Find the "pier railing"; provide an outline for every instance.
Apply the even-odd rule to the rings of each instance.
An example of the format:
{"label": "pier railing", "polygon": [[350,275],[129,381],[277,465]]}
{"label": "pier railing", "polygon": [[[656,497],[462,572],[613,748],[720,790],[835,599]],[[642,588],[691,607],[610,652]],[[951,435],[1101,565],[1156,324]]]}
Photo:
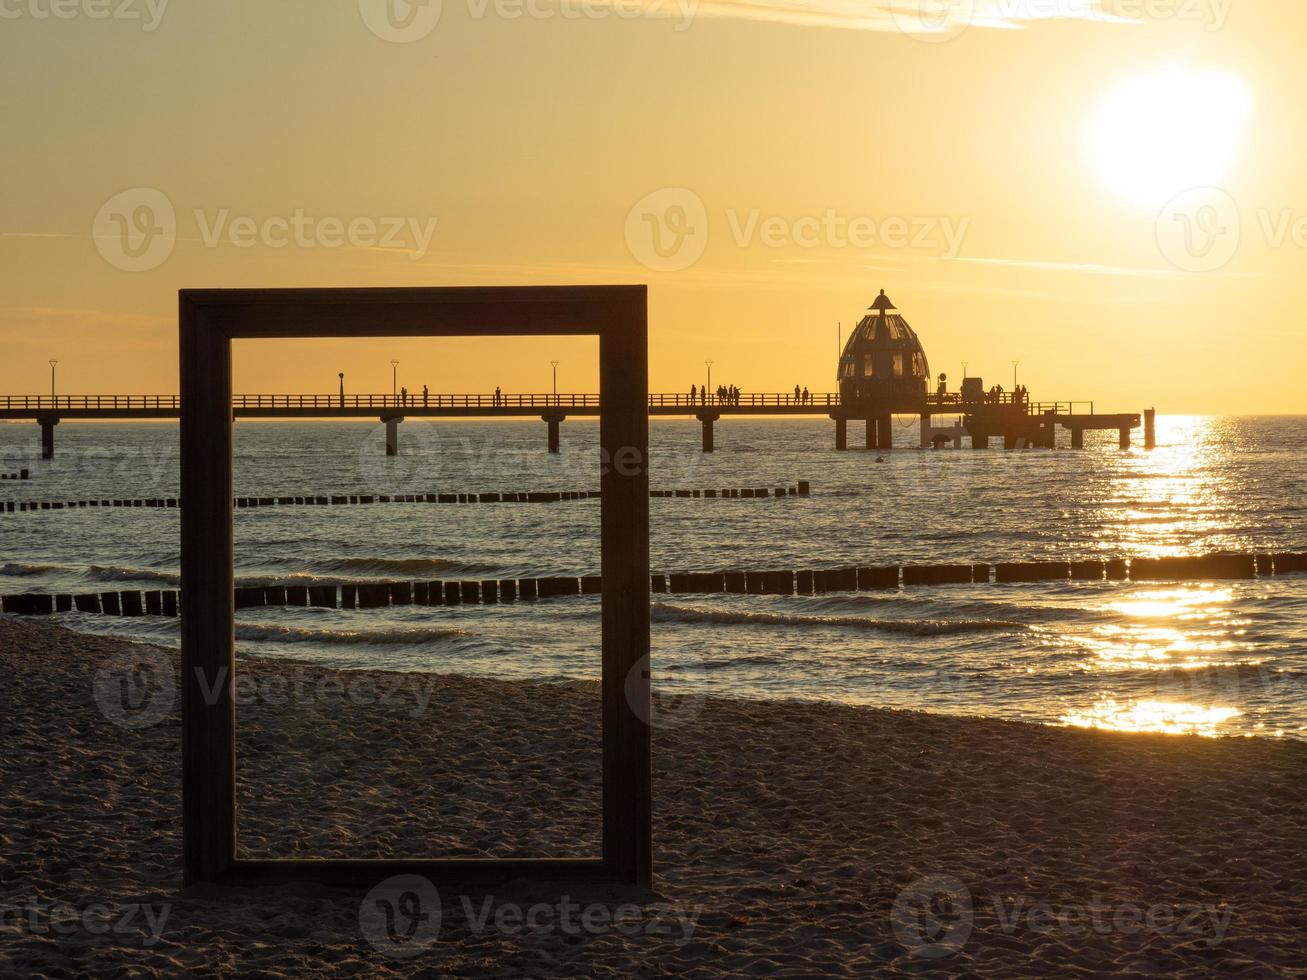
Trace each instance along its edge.
{"label": "pier railing", "polygon": [[[241,394],[232,396],[233,409],[325,411],[410,408],[479,409],[513,408],[599,408],[600,395],[592,393],[475,393],[463,394],[410,392],[407,396],[392,394]],[[178,395],[119,394],[84,395],[0,395],[0,410],[14,412],[100,411],[180,411],[180,399]],[[650,408],[837,408],[842,405],[839,393],[742,393],[729,397],[683,393],[650,393]],[[1024,406],[1032,416],[1051,412],[1058,415],[1094,414],[1093,401],[1030,402],[1017,400],[1011,392],[986,393],[982,398],[964,397],[959,391],[926,395],[925,411],[966,413],[992,406]]]}

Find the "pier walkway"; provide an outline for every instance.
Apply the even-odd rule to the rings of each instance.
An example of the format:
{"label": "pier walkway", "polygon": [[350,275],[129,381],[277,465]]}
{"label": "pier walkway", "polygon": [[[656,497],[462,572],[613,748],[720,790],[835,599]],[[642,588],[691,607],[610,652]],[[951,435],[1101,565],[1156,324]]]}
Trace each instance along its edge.
{"label": "pier walkway", "polygon": [[[375,418],[387,425],[387,454],[398,453],[398,424],[406,418],[539,418],[547,424],[549,451],[559,452],[559,426],[568,417],[596,417],[602,410],[598,393],[487,393],[481,394],[411,393],[405,398],[389,394],[241,394],[232,396],[233,417],[252,419],[320,419]],[[959,448],[965,435],[975,448],[988,448],[990,437],[1001,437],[1008,448],[1052,445],[1056,425],[1071,430],[1073,446],[1082,446],[1086,430],[1117,430],[1122,448],[1130,446],[1130,431],[1141,424],[1140,413],[1098,414],[1090,401],[1048,402],[1016,401],[1009,392],[968,400],[956,393],[926,395],[915,412],[921,419],[921,445],[925,447],[950,442]],[[704,452],[714,450],[714,423],[727,416],[827,416],[836,422],[836,449],[847,449],[847,422],[865,418],[867,426],[867,448],[892,449],[891,417],[867,405],[842,404],[839,394],[743,393],[731,399],[692,397],[687,393],[654,393],[649,396],[650,416],[693,416],[702,424]],[[0,395],[0,419],[35,421],[40,426],[43,458],[54,457],[54,428],[63,420],[163,420],[180,418],[180,398],[176,395]],[[957,415],[955,424],[942,428],[933,424],[934,415]],[[1146,444],[1152,448],[1151,411],[1145,414]]]}

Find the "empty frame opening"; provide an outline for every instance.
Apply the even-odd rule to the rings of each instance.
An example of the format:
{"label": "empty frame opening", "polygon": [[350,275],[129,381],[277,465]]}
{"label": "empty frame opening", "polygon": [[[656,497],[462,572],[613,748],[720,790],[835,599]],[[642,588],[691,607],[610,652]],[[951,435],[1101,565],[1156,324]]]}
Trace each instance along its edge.
{"label": "empty frame opening", "polygon": [[602,776],[600,595],[600,480],[597,337],[575,338],[417,338],[316,341],[239,341],[233,344],[236,597],[236,712],[237,856],[246,859],[331,858],[598,858],[602,852]]}

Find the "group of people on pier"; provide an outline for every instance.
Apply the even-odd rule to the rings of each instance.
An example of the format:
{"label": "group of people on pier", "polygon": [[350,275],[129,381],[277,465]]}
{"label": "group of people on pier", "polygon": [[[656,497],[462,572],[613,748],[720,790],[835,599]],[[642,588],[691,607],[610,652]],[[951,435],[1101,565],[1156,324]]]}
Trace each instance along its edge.
{"label": "group of people on pier", "polygon": [[[689,393],[689,405],[701,404],[706,406],[711,404],[722,405],[739,405],[741,401],[741,390],[735,386],[718,385],[714,392],[710,393],[707,386],[699,386],[692,384]],[[812,404],[812,396],[807,388],[795,385],[792,404],[799,405]]]}
{"label": "group of people on pier", "polygon": [[736,405],[740,404],[741,390],[735,386],[718,385],[714,393],[709,393],[707,386],[697,386],[692,383],[689,394],[689,404],[693,405],[698,404]]}
{"label": "group of people on pier", "polygon": [[411,395],[406,386],[400,388],[399,401],[400,405],[404,407],[417,407],[419,404],[423,407],[429,406],[429,388],[425,384],[422,389],[420,403],[418,402],[416,393]]}

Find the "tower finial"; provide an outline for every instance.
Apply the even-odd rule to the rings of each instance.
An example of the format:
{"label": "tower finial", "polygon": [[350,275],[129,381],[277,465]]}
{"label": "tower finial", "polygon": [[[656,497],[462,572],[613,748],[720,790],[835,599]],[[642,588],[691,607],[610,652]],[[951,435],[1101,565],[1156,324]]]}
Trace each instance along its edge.
{"label": "tower finial", "polygon": [[896,309],[886,294],[884,289],[881,289],[878,296],[869,309],[880,311],[882,315],[885,315],[886,311]]}

